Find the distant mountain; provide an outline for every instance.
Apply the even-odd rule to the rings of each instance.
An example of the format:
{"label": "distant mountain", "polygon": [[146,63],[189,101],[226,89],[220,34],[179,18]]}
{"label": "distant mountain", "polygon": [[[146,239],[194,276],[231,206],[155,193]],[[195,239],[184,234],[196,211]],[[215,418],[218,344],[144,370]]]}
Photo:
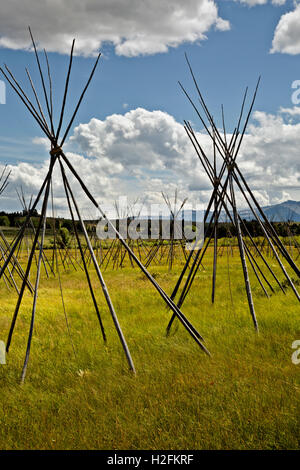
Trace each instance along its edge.
{"label": "distant mountain", "polygon": [[296,201],[289,200],[279,204],[272,206],[268,206],[264,208],[264,212],[270,221],[281,222],[291,221],[296,222],[300,222],[300,202]]}
{"label": "distant mountain", "polygon": [[[269,221],[274,222],[285,222],[289,221],[294,222],[300,222],[300,201],[295,201],[289,200],[282,203],[270,206],[266,206],[262,208]],[[177,216],[177,220],[183,219],[183,218],[187,221],[196,221],[201,222],[203,219],[205,211],[186,210],[182,210]],[[244,209],[238,211],[242,218],[249,221],[255,219],[250,209]],[[221,211],[219,222],[228,222],[228,217],[225,212],[226,211]],[[167,220],[171,218],[168,216],[161,216],[161,220]],[[159,217],[152,215],[150,219],[156,220]],[[139,217],[142,219],[148,219],[148,216],[144,215]],[[255,208],[254,203],[253,206]]]}
{"label": "distant mountain", "polygon": [[[285,222],[289,221],[294,222],[300,222],[300,201],[295,201],[289,200],[282,203],[270,206],[266,206],[262,208],[265,214],[271,222]],[[183,211],[182,216],[187,220],[195,221],[197,216],[198,220],[201,221],[201,216],[203,219],[203,211],[197,211],[186,210],[188,211]],[[250,209],[246,209],[238,211],[241,217],[246,220],[253,220],[254,217]],[[224,211],[222,211],[219,220],[223,222],[228,221],[228,217],[226,215]]]}

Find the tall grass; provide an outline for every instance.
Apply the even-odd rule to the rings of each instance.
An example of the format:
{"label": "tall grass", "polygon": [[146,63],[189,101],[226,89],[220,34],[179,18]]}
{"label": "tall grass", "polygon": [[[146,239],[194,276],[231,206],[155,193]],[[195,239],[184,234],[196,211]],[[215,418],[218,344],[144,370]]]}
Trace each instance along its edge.
{"label": "tall grass", "polygon": [[[103,344],[101,333],[83,273],[71,271],[62,273],[65,301],[70,329],[69,335],[63,311],[57,279],[42,277],[31,355],[25,385],[18,385],[25,352],[32,302],[30,294],[26,293],[17,323],[6,365],[0,366],[0,448],[5,449],[294,449],[299,447],[299,367],[291,362],[293,340],[300,339],[299,304],[290,288],[285,296],[278,288],[269,300],[262,293],[257,281],[252,277],[254,300],[261,333],[256,334],[249,314],[238,254],[229,258],[230,283],[228,277],[227,256],[219,257],[216,302],[211,305],[212,252],[205,258],[205,269],[200,272],[182,310],[204,336],[212,358],[205,356],[182,327],[175,322],[171,335],[166,339],[165,331],[170,315],[158,295],[138,269],[107,270],[105,276],[117,313],[137,369],[136,377],[128,372],[127,364],[93,270],[91,272],[108,338],[107,347]],[[0,341],[6,339],[16,300],[16,293],[8,291],[1,280],[0,293]],[[162,287],[170,294],[182,268],[179,262],[169,274],[167,266],[153,266],[150,270]]]}

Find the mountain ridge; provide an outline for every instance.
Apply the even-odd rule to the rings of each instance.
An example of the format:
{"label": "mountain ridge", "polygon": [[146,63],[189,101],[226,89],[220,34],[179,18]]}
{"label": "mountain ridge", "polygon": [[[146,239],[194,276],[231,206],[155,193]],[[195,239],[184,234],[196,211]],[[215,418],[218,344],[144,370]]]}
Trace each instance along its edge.
{"label": "mountain ridge", "polygon": [[[300,222],[300,201],[289,200],[278,204],[261,207],[263,211],[267,217],[271,222]],[[189,220],[196,221],[196,215],[201,221],[201,216],[203,217],[203,211],[191,211],[193,210],[185,211],[183,210],[178,217],[178,219],[184,216],[185,220]],[[250,209],[237,210],[242,218],[249,221],[255,219]],[[228,221],[228,217],[223,210],[221,212],[219,220],[222,222]],[[212,215],[212,212],[209,213]]]}

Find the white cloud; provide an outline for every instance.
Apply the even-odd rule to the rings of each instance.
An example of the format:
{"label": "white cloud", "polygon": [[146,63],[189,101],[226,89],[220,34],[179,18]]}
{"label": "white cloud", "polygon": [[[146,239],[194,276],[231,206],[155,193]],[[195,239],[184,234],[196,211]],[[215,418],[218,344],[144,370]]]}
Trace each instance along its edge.
{"label": "white cloud", "polygon": [[279,6],[284,5],[286,2],[286,0],[272,0],[272,4]]}
{"label": "white cloud", "polygon": [[[211,195],[211,185],[185,132],[183,126],[167,113],[160,111],[150,111],[138,108],[122,115],[114,114],[103,120],[94,119],[77,127],[68,145],[83,154],[68,152],[67,155],[94,197],[102,204],[111,203],[120,196],[126,195],[132,201],[139,197],[147,203],[161,202],[161,190],[172,195],[177,187],[183,198],[188,197],[189,203],[206,203]],[[300,122],[287,122],[285,118],[288,113],[283,107],[278,114],[274,115],[260,111],[254,112],[254,120],[245,136],[237,161],[251,188],[261,203],[267,205],[290,199],[299,199],[300,165],[299,157],[300,139]],[[23,185],[26,194],[37,193],[47,172],[49,163],[47,159],[40,167],[25,163],[10,166],[12,173],[9,186],[2,198],[2,208],[19,209],[14,188]],[[67,213],[63,186],[57,168],[54,178],[55,205],[63,215]],[[78,184],[71,177],[71,183],[80,206],[85,212],[92,209]],[[212,154],[212,147],[209,136],[198,132],[198,137],[207,154]],[[44,145],[44,140],[37,140],[37,144]]]}
{"label": "white cloud", "polygon": [[258,191],[263,194],[268,203],[273,203],[295,197],[299,199],[300,166],[298,149],[300,145],[300,122],[296,123],[286,122],[281,115],[273,115],[258,111],[254,113],[256,123],[249,126],[249,133],[245,136],[245,140],[242,148],[240,161],[242,168],[251,188]]}
{"label": "white cloud", "polygon": [[37,40],[41,41],[39,45],[50,51],[65,53],[69,53],[72,38],[76,36],[76,53],[83,55],[94,55],[105,42],[114,45],[116,54],[130,57],[167,51],[169,47],[175,47],[185,42],[194,42],[206,39],[206,34],[212,27],[223,31],[230,28],[229,22],[219,17],[216,2],[212,0],[187,0],[183,2],[179,0],[130,0],[125,2],[121,0],[41,0],[37,1],[33,0],[11,0],[1,4],[0,29],[0,46],[13,49],[26,49],[30,47],[26,25],[30,24]]}
{"label": "white cloud", "polygon": [[[111,115],[105,121],[93,120],[76,128],[72,140],[80,146],[82,152],[90,156],[101,158],[106,156],[113,164],[118,163],[138,180],[137,191],[158,191],[157,184],[170,186],[177,184],[182,191],[188,192],[190,201],[206,201],[210,194],[211,188],[208,180],[181,124],[175,121],[173,117],[161,111],[149,111],[139,108],[122,115]],[[283,108],[275,115],[259,112],[254,113],[254,122],[250,126],[243,142],[238,160],[253,190],[258,192],[264,203],[269,204],[295,197],[300,182],[300,167],[298,150],[300,146],[300,123],[292,123],[283,118],[285,114],[292,113],[297,117],[298,110],[295,106],[291,111]],[[212,152],[210,140],[206,134],[197,134],[208,155]]]}
{"label": "white cloud", "polygon": [[234,1],[249,5],[250,6],[262,5],[267,3],[269,1],[267,0],[236,0]]}
{"label": "white cloud", "polygon": [[115,114],[109,116],[103,121],[94,118],[88,124],[81,124],[75,128],[71,141],[75,141],[88,156],[96,156],[103,159],[108,154],[112,163],[117,162],[122,164],[124,168],[137,169],[146,165],[148,169],[154,170],[171,169],[179,165],[184,166],[186,162],[182,162],[182,154],[186,149],[188,144],[185,132],[181,124],[177,123],[173,117],[163,111],[148,111],[142,108],[138,108],[123,115]]}
{"label": "white cloud", "polygon": [[293,55],[300,54],[300,5],[296,5],[294,10],[283,15],[280,20],[275,30],[273,39],[271,53],[279,52]]}
{"label": "white cloud", "polygon": [[292,107],[294,108],[288,108],[280,107],[279,112],[282,114],[288,115],[292,117],[299,116],[300,116],[300,107],[296,106]]}
{"label": "white cloud", "polygon": [[[122,174],[134,179],[134,187],[130,188],[142,194],[162,190],[165,184],[169,185],[170,189],[177,186],[188,190],[196,187],[200,190],[209,188],[207,177],[203,174],[199,163],[199,174],[195,174],[194,169],[197,162],[192,148],[182,125],[175,121],[173,117],[163,111],[149,111],[142,108],[138,108],[123,115],[115,114],[107,117],[104,121],[93,119],[88,123],[79,125],[74,131],[74,135],[70,140],[78,145],[81,151],[90,157],[95,157],[101,160],[108,158],[112,165],[122,165]],[[210,149],[210,142],[208,136],[203,136],[203,145]],[[157,185],[160,180],[160,189]]]}
{"label": "white cloud", "polygon": [[49,150],[49,139],[46,137],[35,137],[32,141],[32,143],[36,145],[40,145],[44,147],[48,152]]}
{"label": "white cloud", "polygon": [[[32,194],[35,197],[38,193],[46,176],[50,162],[46,159],[41,166],[25,163],[21,163],[14,165],[9,165],[7,169],[11,170],[11,175],[9,179],[9,184],[5,192],[1,197],[2,206],[3,210],[14,210],[21,211],[22,207],[18,199],[16,190],[22,187],[28,203]],[[106,162],[102,162],[98,160],[90,160],[80,155],[68,152],[67,155],[73,165],[84,180],[91,193],[96,196],[98,200],[105,200],[108,194],[116,194],[115,189],[117,182],[115,176],[107,171]],[[54,204],[56,211],[61,215],[68,215],[67,202],[58,163],[54,169],[53,178]],[[66,167],[70,183],[77,198],[79,206],[85,215],[91,211],[92,207],[88,199],[81,190],[79,184]],[[52,215],[52,208],[50,199],[49,198],[48,209],[48,215]],[[84,176],[82,173],[82,168],[84,168]],[[41,202],[38,207],[41,208]]]}
{"label": "white cloud", "polygon": [[268,2],[271,3],[276,6],[280,6],[285,4],[286,2],[286,0],[236,0],[234,1],[239,2],[245,4],[246,4],[251,7],[253,6],[260,5],[264,5],[268,3]]}

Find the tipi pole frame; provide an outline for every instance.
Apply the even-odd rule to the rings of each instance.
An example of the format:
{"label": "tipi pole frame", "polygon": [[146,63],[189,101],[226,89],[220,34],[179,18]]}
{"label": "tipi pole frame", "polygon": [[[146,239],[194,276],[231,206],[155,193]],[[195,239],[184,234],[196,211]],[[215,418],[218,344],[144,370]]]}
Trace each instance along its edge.
{"label": "tipi pole frame", "polygon": [[125,354],[130,370],[135,374],[135,369],[133,361],[126,341],[124,336],[120,325],[112,302],[102,274],[92,248],[84,223],[81,217],[80,212],[72,191],[68,182],[63,165],[60,160],[60,166],[63,179],[65,187],[70,195],[83,231],[85,239],[89,249],[93,262],[104,296],[114,323],[117,332]]}
{"label": "tipi pole frame", "polygon": [[166,303],[172,310],[174,312],[181,322],[203,351],[210,356],[209,352],[199,339],[203,339],[194,327],[191,329],[191,324],[176,305],[167,295],[151,275],[138,259],[128,246],[126,242],[110,220],[108,219],[106,215],[91,194],[76,171],[68,160],[62,151],[61,156],[70,170],[77,179],[86,194],[100,212],[101,216],[105,218],[113,230],[119,238],[123,245],[131,254],[134,260],[161,296]]}
{"label": "tipi pole frame", "polygon": [[30,271],[34,253],[37,242],[43,221],[47,208],[47,203],[48,199],[47,195],[49,192],[50,183],[53,167],[54,162],[54,158],[51,158],[50,166],[51,170],[48,175],[46,182],[46,187],[43,201],[43,205],[41,214],[36,232],[28,261],[27,266],[22,284],[11,324],[9,332],[6,347],[7,354],[9,350],[16,322],[21,304],[22,301],[28,275]]}
{"label": "tipi pole frame", "polygon": [[72,220],[75,236],[82,259],[84,270],[87,280],[90,292],[96,313],[98,319],[104,342],[107,342],[107,338],[106,336],[104,327],[96,299],[91,281],[87,267],[79,235],[74,216],[70,199],[69,192],[65,179],[65,175],[62,175],[65,192],[70,213]]}

